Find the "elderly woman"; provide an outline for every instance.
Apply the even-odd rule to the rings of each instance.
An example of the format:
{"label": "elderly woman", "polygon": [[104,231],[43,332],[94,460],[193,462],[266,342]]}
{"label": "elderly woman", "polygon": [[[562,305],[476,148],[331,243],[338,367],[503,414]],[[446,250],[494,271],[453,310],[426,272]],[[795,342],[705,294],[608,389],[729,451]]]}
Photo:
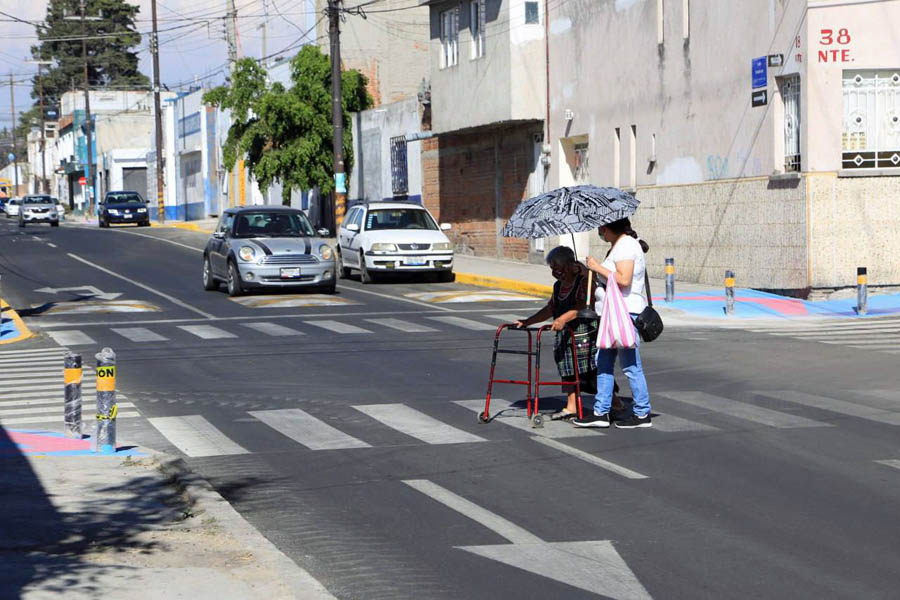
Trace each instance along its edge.
{"label": "elderly woman", "polygon": [[[572,249],[564,246],[560,246],[550,250],[545,259],[556,281],[548,304],[529,318],[514,322],[517,327],[521,328],[553,318],[551,329],[556,332],[554,347],[554,357],[562,381],[567,382],[563,389],[567,395],[567,406],[551,416],[552,420],[571,419],[577,415],[575,376],[577,370],[581,393],[596,394],[596,354],[595,347],[598,324],[595,319],[577,319],[578,311],[585,308],[588,297],[588,269],[578,262]],[[571,339],[568,326],[574,330],[577,352],[573,355]],[[596,286],[592,282],[590,291],[592,295]]]}

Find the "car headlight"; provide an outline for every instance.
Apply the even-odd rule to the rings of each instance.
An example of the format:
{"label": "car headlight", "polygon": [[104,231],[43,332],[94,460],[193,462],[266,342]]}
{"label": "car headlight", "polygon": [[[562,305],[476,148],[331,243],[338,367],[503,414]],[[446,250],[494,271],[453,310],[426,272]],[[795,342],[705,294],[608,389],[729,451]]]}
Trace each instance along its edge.
{"label": "car headlight", "polygon": [[440,243],[436,243],[432,245],[432,249],[438,251],[447,251],[452,250],[452,244],[448,242],[442,242]]}
{"label": "car headlight", "polygon": [[117,216],[119,215],[119,211],[116,209],[108,209],[109,214]]}
{"label": "car headlight", "polygon": [[373,243],[371,247],[371,251],[376,252],[397,252],[398,249],[395,243]]}
{"label": "car headlight", "polygon": [[321,244],[318,249],[319,256],[324,260],[331,260],[333,256],[333,251],[331,247],[327,244]]}
{"label": "car headlight", "polygon": [[248,262],[252,261],[255,255],[255,251],[252,247],[248,246],[242,246],[239,251],[239,256],[241,260]]}
{"label": "car headlight", "polygon": [[147,212],[147,208],[138,208],[137,211],[139,213],[145,213]]}

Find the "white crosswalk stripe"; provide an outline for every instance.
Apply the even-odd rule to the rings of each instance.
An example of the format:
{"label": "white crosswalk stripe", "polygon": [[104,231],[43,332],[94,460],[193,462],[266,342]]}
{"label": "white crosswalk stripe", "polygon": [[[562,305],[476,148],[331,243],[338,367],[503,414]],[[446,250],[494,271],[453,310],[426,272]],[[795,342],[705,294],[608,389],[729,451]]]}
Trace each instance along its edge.
{"label": "white crosswalk stripe", "polygon": [[190,457],[203,457],[229,455],[248,454],[247,450],[234,442],[200,415],[187,415],[189,416],[149,418],[149,422],[175,446],[186,455]]}
{"label": "white crosswalk stripe", "polygon": [[460,317],[446,316],[439,317],[428,317],[429,320],[436,321],[474,331],[494,331],[498,328],[496,325]]}
{"label": "white crosswalk stripe", "polygon": [[24,356],[40,356],[44,355],[49,356],[63,356],[66,351],[62,348],[48,348],[44,349],[31,349],[27,350],[5,351],[0,352],[0,359],[17,358]]}
{"label": "white crosswalk stripe", "polygon": [[[525,408],[514,408],[512,402],[497,398],[491,398],[490,410],[491,424],[497,423],[525,431],[533,435],[554,439],[595,436],[604,434],[596,429],[577,428],[570,423],[562,421],[552,421],[547,417],[542,428],[533,428],[530,421],[525,415]],[[478,414],[483,412],[485,407],[484,399],[456,401],[454,403]],[[591,410],[590,406],[586,404],[583,410]]]}
{"label": "white crosswalk stripe", "polygon": [[299,409],[278,409],[280,410],[252,411],[249,414],[287,437],[312,450],[328,450],[371,447],[370,445],[349,435],[344,433],[321,420]]}
{"label": "white crosswalk stripe", "polygon": [[[57,406],[28,406],[12,409],[0,409],[0,418],[15,416],[57,413],[62,416],[63,408],[62,402]],[[117,402],[119,409],[135,408],[134,403],[124,402]],[[83,404],[82,409],[83,413],[96,410],[96,404]]]}
{"label": "white crosswalk stripe", "polygon": [[[22,417],[6,418],[0,419],[0,425],[6,426],[13,425],[27,425],[43,423],[62,423],[62,414],[58,415],[50,415]],[[117,415],[117,419],[124,419],[141,417],[142,415],[136,411],[120,411]]]}
{"label": "white crosswalk stripe", "polygon": [[868,401],[867,404],[875,404],[875,406],[853,403],[842,400],[796,391],[787,390],[777,392],[761,391],[753,392],[754,394],[777,400],[781,400],[806,406],[812,408],[836,413],[848,416],[896,426],[900,424],[900,408],[897,404],[886,401],[882,402],[875,400]]}
{"label": "white crosswalk stripe", "polygon": [[321,328],[339,334],[370,334],[374,332],[349,324],[338,321],[330,320],[316,320],[314,321],[304,321],[305,324]]}
{"label": "white crosswalk stripe", "polygon": [[159,342],[168,340],[169,339],[146,328],[136,327],[134,328],[113,328],[112,331],[122,336],[131,341],[140,343],[147,342]]}
{"label": "white crosswalk stripe", "polygon": [[359,405],[354,408],[387,426],[429,444],[448,444],[482,442],[487,441],[480,437],[448,425],[421,412],[402,404],[375,404],[371,405]]}
{"label": "white crosswalk stripe", "polygon": [[768,426],[785,429],[790,428],[825,427],[831,426],[830,424],[816,421],[795,415],[781,412],[698,391],[667,391],[656,395],[710,411],[725,414],[730,416]]}
{"label": "white crosswalk stripe", "polygon": [[179,326],[178,328],[202,339],[222,339],[234,338],[238,337],[234,334],[216,327],[208,325],[195,325],[191,326]]}
{"label": "white crosswalk stripe", "polygon": [[436,332],[439,330],[424,325],[410,322],[394,318],[384,318],[380,319],[367,319],[365,321],[388,328],[410,333],[421,333]]}
{"label": "white crosswalk stripe", "polygon": [[900,353],[900,318],[891,317],[889,318],[861,318],[850,320],[823,320],[812,322],[793,322],[778,326],[749,328],[751,332],[764,333],[779,338],[789,338],[851,348],[871,350],[895,354]]}
{"label": "white crosswalk stripe", "polygon": [[279,337],[304,335],[304,333],[300,331],[284,326],[278,324],[266,322],[260,322],[258,323],[247,323],[241,324],[245,327],[265,334],[270,336]]}
{"label": "white crosswalk stripe", "polygon": [[54,339],[58,344],[65,346],[88,345],[95,345],[96,341],[82,331],[76,330],[60,330],[58,331],[49,331],[48,335]]}

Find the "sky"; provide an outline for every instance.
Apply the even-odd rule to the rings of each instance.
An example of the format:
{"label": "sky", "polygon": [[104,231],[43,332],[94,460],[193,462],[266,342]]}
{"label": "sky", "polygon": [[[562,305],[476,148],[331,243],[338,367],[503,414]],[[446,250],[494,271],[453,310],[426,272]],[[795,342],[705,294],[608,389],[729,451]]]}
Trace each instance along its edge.
{"label": "sky", "polygon": [[[196,82],[214,85],[223,81],[222,69],[227,59],[227,46],[224,35],[225,0],[157,0],[158,27],[160,32],[160,78],[171,90],[184,89]],[[320,16],[315,14],[312,0],[234,0],[238,15],[239,44],[244,56],[262,57],[262,31],[258,26],[267,22],[267,54],[273,54],[296,42],[313,27]],[[9,127],[11,103],[8,88],[9,74],[13,73],[16,112],[20,113],[32,105],[30,77],[38,67],[24,62],[30,55],[30,47],[38,41],[34,27],[0,15],[0,81],[7,84],[0,88],[0,128]],[[129,0],[140,8],[135,26],[144,35],[139,52],[141,71],[152,79],[152,60],[148,49],[151,18],[150,0]],[[0,0],[0,11],[31,22],[44,20],[48,0]],[[268,19],[265,18],[264,2],[268,10]],[[308,39],[313,39],[316,33],[312,30]]]}

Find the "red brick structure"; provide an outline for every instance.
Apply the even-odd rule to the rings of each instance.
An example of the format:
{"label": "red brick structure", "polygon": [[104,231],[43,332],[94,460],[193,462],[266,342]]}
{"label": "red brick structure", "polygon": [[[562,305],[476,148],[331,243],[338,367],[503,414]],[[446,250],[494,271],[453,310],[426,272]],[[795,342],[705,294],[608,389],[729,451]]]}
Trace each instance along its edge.
{"label": "red brick structure", "polygon": [[534,136],[541,133],[541,122],[479,129],[473,132],[443,134],[424,142],[422,159],[423,175],[423,203],[442,222],[450,222],[454,226],[449,235],[459,253],[481,256],[528,260],[529,241],[502,237],[500,233],[504,224],[521,202],[529,196],[529,178],[535,168]]}

